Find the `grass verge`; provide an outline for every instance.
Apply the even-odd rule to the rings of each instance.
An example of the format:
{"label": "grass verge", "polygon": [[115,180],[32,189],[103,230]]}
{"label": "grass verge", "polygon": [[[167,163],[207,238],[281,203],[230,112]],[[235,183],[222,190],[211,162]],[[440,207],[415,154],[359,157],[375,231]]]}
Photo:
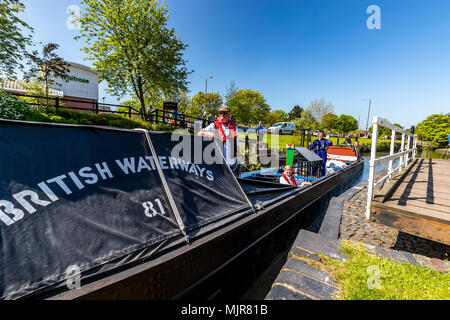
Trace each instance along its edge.
{"label": "grass verge", "polygon": [[322,257],[322,263],[314,265],[329,273],[339,286],[340,290],[335,298],[342,300],[450,300],[450,274],[441,273],[425,267],[420,267],[413,265],[400,263],[384,258],[372,255],[363,245],[347,241],[343,241],[342,251],[350,257],[344,262],[327,257]]}
{"label": "grass verge", "polygon": [[[301,139],[301,135],[282,135],[268,134],[264,134],[262,143],[267,143],[269,148],[277,148],[284,149],[286,146],[286,144],[293,144],[296,146],[300,146]],[[384,149],[390,147],[390,140],[382,139],[378,139],[378,145],[377,149],[384,146]],[[370,147],[372,140],[361,138],[359,140],[360,145],[366,144]],[[338,138],[334,137],[330,138],[334,145],[338,145]],[[253,140],[257,139],[256,133],[249,134],[249,139]],[[345,138],[339,138],[339,143],[344,145]],[[318,138],[315,136],[311,136],[311,142]],[[240,133],[240,138],[243,139],[245,135]],[[353,143],[356,139],[352,139]],[[400,140],[395,142],[400,143]],[[377,151],[383,151],[382,149]],[[386,144],[386,146],[383,145]]]}

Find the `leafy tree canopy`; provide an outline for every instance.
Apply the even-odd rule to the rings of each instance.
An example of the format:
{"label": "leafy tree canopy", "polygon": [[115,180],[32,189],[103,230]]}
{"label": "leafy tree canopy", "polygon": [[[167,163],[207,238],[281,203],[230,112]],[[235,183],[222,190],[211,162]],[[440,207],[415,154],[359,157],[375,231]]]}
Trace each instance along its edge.
{"label": "leafy tree canopy", "polygon": [[[140,109],[140,105],[138,101],[134,100],[129,100],[124,102],[123,102],[121,107],[117,108],[116,112],[120,115],[126,117],[127,117],[130,111],[131,111],[131,116],[133,118],[140,118],[140,114],[139,116],[136,111]],[[129,106],[130,107],[133,108],[130,110]]]}
{"label": "leafy tree canopy", "polygon": [[349,132],[349,131],[353,131],[358,129],[358,121],[353,117],[349,115],[341,114],[343,115],[340,115],[336,123],[336,129],[341,132],[345,134]]}
{"label": "leafy tree canopy", "polygon": [[186,62],[183,58],[183,52],[187,47],[176,34],[174,29],[166,26],[170,16],[165,3],[161,4],[158,0],[82,0],[84,11],[79,20],[81,27],[80,35],[76,39],[83,38],[86,43],[84,50],[99,73],[100,80],[105,79],[108,84],[107,91],[114,95],[121,97],[131,91],[141,104],[141,111],[144,115],[147,111],[146,101],[149,91],[157,92],[161,91],[168,94],[180,91],[187,91],[187,77],[190,72],[185,67]]}
{"label": "leafy tree canopy", "polygon": [[0,3],[0,74],[4,74],[10,77],[14,77],[14,72],[17,67],[22,68],[24,67],[21,63],[27,45],[31,45],[31,35],[23,35],[26,30],[33,32],[32,28],[17,16],[24,11],[25,7],[19,0],[2,0]]}
{"label": "leafy tree canopy", "polygon": [[340,118],[335,114],[331,113],[327,113],[322,117],[321,128],[325,130],[334,131],[338,122],[338,118]]}
{"label": "leafy tree canopy", "polygon": [[295,105],[291,111],[289,112],[288,117],[291,121],[297,118],[300,118],[303,111],[303,108],[298,105]]}
{"label": "leafy tree canopy", "polygon": [[25,75],[25,79],[31,79],[36,82],[44,85],[45,89],[45,96],[48,97],[49,88],[55,85],[62,85],[57,81],[64,81],[69,82],[66,78],[69,72],[68,64],[63,59],[57,55],[54,51],[58,49],[60,45],[53,43],[49,43],[43,46],[41,54],[36,49],[30,53],[25,53],[25,55],[29,60],[28,65],[31,66]]}
{"label": "leafy tree canopy", "polygon": [[317,129],[318,125],[316,119],[313,115],[311,111],[307,109],[303,111],[301,117],[294,120],[295,125],[298,130],[310,129],[313,130]]}
{"label": "leafy tree canopy", "polygon": [[419,139],[423,141],[427,141],[432,143],[434,148],[445,147],[448,143],[448,136],[450,133],[450,113],[445,114],[434,114],[428,117],[420,123],[416,128],[416,133]]}
{"label": "leafy tree canopy", "polygon": [[273,110],[273,111],[269,113],[266,117],[264,121],[262,120],[265,124],[266,126],[270,126],[278,122],[287,122],[289,118],[287,113],[285,111],[281,110]]}
{"label": "leafy tree canopy", "polygon": [[187,111],[187,113],[193,116],[201,116],[205,113],[207,117],[209,114],[213,115],[217,115],[217,110],[223,105],[223,101],[219,93],[207,93],[206,100],[204,92],[200,91],[192,97],[190,105]]}
{"label": "leafy tree canopy", "polygon": [[[391,129],[379,126],[378,129],[378,137],[380,137],[391,136],[392,132],[392,130]],[[372,133],[373,131],[373,125],[368,129],[369,133]],[[397,123],[393,123],[400,128],[403,128],[403,126]],[[409,131],[409,129],[405,129],[408,131]]]}
{"label": "leafy tree canopy", "polygon": [[232,81],[231,80],[230,85],[227,89],[224,99],[226,101],[230,100],[235,94],[238,90],[238,88],[236,86],[234,81]]}
{"label": "leafy tree canopy", "polygon": [[260,121],[264,121],[265,117],[270,113],[271,109],[262,94],[259,92],[248,89],[240,89],[235,92],[225,103],[231,108],[232,116],[234,116],[239,124],[247,124],[245,125],[256,124]]}

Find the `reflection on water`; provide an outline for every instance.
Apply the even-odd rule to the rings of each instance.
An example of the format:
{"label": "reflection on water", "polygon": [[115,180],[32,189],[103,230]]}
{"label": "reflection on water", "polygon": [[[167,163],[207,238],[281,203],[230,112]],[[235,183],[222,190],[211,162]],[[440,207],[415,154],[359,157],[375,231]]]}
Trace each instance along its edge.
{"label": "reflection on water", "polygon": [[[354,185],[356,185],[364,181],[368,180],[370,167],[370,153],[366,153],[368,154],[362,154],[362,158],[364,161],[364,168],[362,173],[359,178],[355,180]],[[390,163],[385,163],[380,165],[375,168],[375,173],[377,173],[388,168],[389,164]],[[379,158],[385,156],[390,154],[387,152],[377,152],[376,157]],[[393,165],[394,169],[397,165],[398,167],[399,160],[400,159],[395,159]]]}

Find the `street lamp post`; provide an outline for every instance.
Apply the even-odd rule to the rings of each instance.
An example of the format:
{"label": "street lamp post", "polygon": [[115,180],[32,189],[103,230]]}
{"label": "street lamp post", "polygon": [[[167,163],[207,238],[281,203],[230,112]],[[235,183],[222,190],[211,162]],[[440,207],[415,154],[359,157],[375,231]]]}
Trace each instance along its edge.
{"label": "street lamp post", "polygon": [[368,131],[368,126],[370,113],[371,105],[371,100],[370,98],[368,99],[361,99],[364,101],[369,101],[368,113],[366,125],[366,131]]}
{"label": "street lamp post", "polygon": [[214,78],[213,77],[211,74],[207,79],[206,77],[205,84],[205,111],[207,106],[206,103],[207,105],[207,83],[208,79]]}

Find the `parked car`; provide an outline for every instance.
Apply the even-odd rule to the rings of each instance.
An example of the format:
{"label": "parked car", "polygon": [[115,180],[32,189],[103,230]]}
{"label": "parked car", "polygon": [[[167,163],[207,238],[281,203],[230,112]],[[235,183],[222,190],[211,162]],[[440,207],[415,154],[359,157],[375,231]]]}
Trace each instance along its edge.
{"label": "parked car", "polygon": [[295,124],[290,122],[281,122],[277,123],[267,129],[267,132],[273,134],[293,134],[293,133],[296,129]]}
{"label": "parked car", "polygon": [[237,126],[239,132],[245,133],[248,129],[248,127],[244,126]]}

